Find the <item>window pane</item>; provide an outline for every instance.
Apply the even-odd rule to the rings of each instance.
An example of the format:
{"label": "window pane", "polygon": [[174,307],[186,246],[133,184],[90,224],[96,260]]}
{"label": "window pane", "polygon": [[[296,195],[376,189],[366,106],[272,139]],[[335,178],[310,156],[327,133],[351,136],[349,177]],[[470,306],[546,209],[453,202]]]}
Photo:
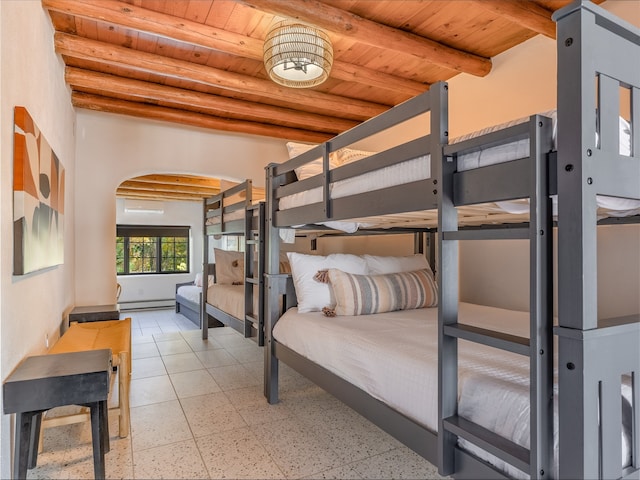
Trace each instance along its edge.
{"label": "window pane", "polygon": [[[189,227],[153,226],[140,226],[118,225],[117,230],[118,236],[116,240],[116,266],[118,274],[176,273],[177,272],[189,272]],[[158,236],[154,236],[154,231],[158,231]],[[175,233],[175,235],[165,235],[168,233]]]}

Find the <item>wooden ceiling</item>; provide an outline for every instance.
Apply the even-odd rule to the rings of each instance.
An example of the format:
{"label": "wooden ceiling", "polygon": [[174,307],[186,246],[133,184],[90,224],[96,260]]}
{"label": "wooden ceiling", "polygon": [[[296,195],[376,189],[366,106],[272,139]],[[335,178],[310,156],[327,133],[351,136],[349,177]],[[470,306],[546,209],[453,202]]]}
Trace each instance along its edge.
{"label": "wooden ceiling", "polygon": [[[55,48],[65,63],[65,78],[72,91],[72,102],[76,107],[219,130],[309,142],[322,142],[428,89],[436,81],[449,79],[462,72],[483,77],[492,70],[492,57],[536,35],[556,36],[551,14],[571,0],[213,0],[41,0],[55,27]],[[334,62],[328,81],[312,89],[293,89],[280,86],[268,79],[262,60],[263,41],[272,24],[289,17],[323,28],[333,42]],[[117,196],[174,200],[195,200],[217,193],[221,187],[218,179],[176,175],[148,175],[126,181],[117,189]]]}
{"label": "wooden ceiling", "polygon": [[[492,57],[538,34],[555,37],[555,26],[550,14],[571,0],[388,0],[41,0],[55,27],[55,48],[66,64],[65,76],[76,107],[216,129],[301,141],[320,142],[428,89],[433,82],[448,79],[462,72],[484,77],[492,68]],[[296,18],[324,29],[332,41],[335,61],[327,82],[311,89],[293,89],[279,86],[268,79],[262,61],[262,43],[271,25],[284,18]]]}

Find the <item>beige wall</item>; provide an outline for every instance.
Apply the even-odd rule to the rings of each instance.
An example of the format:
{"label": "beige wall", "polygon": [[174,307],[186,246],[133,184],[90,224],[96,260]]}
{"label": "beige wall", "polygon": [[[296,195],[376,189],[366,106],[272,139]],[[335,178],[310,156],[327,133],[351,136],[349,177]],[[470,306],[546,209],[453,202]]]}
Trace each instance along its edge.
{"label": "beige wall", "polygon": [[[53,341],[57,335],[64,315],[74,302],[74,229],[75,117],[70,101],[69,91],[64,82],[62,61],[54,55],[52,24],[39,1],[1,0],[0,5],[0,206],[0,301],[1,375],[3,380],[25,356],[45,352],[45,334]],[[13,106],[25,106],[66,169],[66,182],[64,228],[64,264],[24,276],[13,276],[13,198],[12,194],[13,156]],[[11,416],[3,414],[0,429],[0,478],[9,478],[11,469],[10,452],[12,437]]]}
{"label": "beige wall", "polygon": [[115,299],[116,274],[114,261],[116,213],[115,190],[121,182],[132,177],[152,173],[178,173],[206,175],[236,181],[251,178],[256,186],[264,186],[264,165],[287,158],[284,141],[260,137],[230,134],[111,114],[79,110],[77,117],[77,160],[76,185],[78,201],[76,205],[76,272],[75,293],[78,305],[113,303]]}

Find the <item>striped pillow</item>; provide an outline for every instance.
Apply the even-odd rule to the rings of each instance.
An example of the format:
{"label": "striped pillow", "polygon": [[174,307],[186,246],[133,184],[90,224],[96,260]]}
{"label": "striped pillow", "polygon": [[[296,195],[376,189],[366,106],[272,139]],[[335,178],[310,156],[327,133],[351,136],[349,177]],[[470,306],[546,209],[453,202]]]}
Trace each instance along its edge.
{"label": "striped pillow", "polygon": [[362,315],[437,306],[437,287],[433,278],[432,272],[428,269],[397,273],[376,275],[362,275],[346,273],[337,269],[329,269],[327,273],[328,279],[336,304],[335,308],[327,307],[322,310],[326,316],[345,315]]}

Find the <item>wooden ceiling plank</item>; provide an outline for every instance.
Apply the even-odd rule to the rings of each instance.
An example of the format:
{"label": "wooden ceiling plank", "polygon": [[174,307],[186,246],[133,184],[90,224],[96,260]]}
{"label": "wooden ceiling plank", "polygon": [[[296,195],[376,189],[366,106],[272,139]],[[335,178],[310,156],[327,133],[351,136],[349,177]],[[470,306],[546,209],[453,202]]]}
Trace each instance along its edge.
{"label": "wooden ceiling plank", "polygon": [[213,115],[224,116],[242,115],[251,117],[255,121],[267,121],[271,123],[299,127],[306,126],[321,131],[337,134],[356,126],[357,122],[336,117],[331,117],[273,106],[260,104],[172,87],[119,77],[111,75],[71,67],[67,67],[65,71],[65,81],[74,88],[87,88],[100,91],[106,96],[110,96],[109,92],[125,94],[146,100],[151,99],[183,106],[196,106],[200,109],[208,109]]}
{"label": "wooden ceiling plank", "polygon": [[143,118],[170,122],[208,129],[264,136],[306,142],[321,143],[330,139],[332,135],[306,130],[281,127],[254,122],[230,120],[181,110],[173,109],[111,99],[95,95],[72,92],[72,102],[75,107],[98,111],[128,115]]}
{"label": "wooden ceiling plank", "polygon": [[185,175],[150,174],[133,178],[139,182],[144,182],[160,184],[170,184],[168,185],[176,184],[200,186],[219,189],[221,183],[220,179],[211,177],[205,177],[190,175]]}
{"label": "wooden ceiling plank", "polygon": [[121,183],[121,187],[128,188],[132,190],[167,192],[183,193],[208,196],[213,194],[220,189],[213,186],[209,188],[176,184],[175,185],[145,182],[139,182],[135,180],[127,180]]}
{"label": "wooden ceiling plank", "polygon": [[403,54],[408,54],[436,64],[442,67],[478,76],[485,76],[491,71],[491,60],[465,51],[455,49],[421,36],[373,22],[344,10],[313,0],[235,0],[248,6],[264,12],[289,18],[294,18],[317,26],[340,35],[356,38],[359,42],[376,47],[383,45],[385,49],[390,49]]}
{"label": "wooden ceiling plank", "polygon": [[[129,5],[113,0],[43,0],[44,7],[51,11],[69,13],[77,16],[120,25],[136,30],[194,45],[226,52],[238,56],[249,58],[263,62],[263,41],[258,39],[181,18]],[[331,75],[341,80],[362,83],[384,89],[405,90],[407,94],[416,95],[427,90],[429,85],[409,79],[350,64],[336,60],[333,65]]]}
{"label": "wooden ceiling plank", "polygon": [[344,117],[356,120],[365,120],[386,111],[388,107],[382,105],[309,90],[300,91],[279,86],[270,81],[216,69],[181,60],[172,59],[158,55],[137,51],[58,32],[55,35],[55,46],[58,54],[101,62],[112,65],[122,66],[196,82],[233,91],[251,94],[260,94],[265,97],[286,102],[294,108],[299,105],[316,110],[320,107],[333,111],[340,111],[344,113]]}
{"label": "wooden ceiling plank", "polygon": [[125,189],[126,188],[118,188],[116,191],[116,197],[134,198],[145,199],[164,200],[183,201],[201,201],[206,196],[197,195],[170,193],[164,193],[161,195],[156,192],[149,191],[147,192]]}
{"label": "wooden ceiling plank", "polygon": [[496,14],[506,18],[515,23],[525,28],[544,35],[552,39],[556,39],[556,27],[555,23],[551,18],[552,12],[530,0],[473,0],[481,7]]}

